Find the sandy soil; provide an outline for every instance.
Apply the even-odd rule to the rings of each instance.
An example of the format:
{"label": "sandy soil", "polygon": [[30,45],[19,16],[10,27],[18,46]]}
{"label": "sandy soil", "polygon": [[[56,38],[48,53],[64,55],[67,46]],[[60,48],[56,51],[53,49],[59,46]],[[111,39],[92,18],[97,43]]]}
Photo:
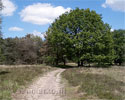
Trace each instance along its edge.
{"label": "sandy soil", "polygon": [[63,85],[59,82],[61,82],[61,78],[60,74],[65,70],[63,69],[59,69],[54,71],[49,72],[45,75],[44,76],[39,78],[31,85],[26,89],[24,90],[20,90],[16,93],[13,96],[13,100],[64,100],[61,98],[64,94],[65,95],[66,92],[64,88],[63,89]]}

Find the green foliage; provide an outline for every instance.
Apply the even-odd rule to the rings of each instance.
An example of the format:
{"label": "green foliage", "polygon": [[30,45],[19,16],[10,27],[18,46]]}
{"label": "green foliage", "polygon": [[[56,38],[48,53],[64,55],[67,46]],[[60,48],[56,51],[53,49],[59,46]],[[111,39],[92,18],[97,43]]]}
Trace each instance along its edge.
{"label": "green foliage", "polygon": [[17,51],[16,50],[16,41],[15,43],[14,39],[10,38],[8,38],[4,40],[4,54],[6,58],[5,63],[6,64],[13,64],[15,62],[18,55]]}
{"label": "green foliage", "polygon": [[55,58],[51,56],[43,56],[44,63],[45,63],[49,65],[53,65],[55,62],[56,58]]}
{"label": "green foliage", "polygon": [[3,64],[5,60],[5,57],[3,53],[4,51],[4,41],[1,36],[0,41],[0,64]]}
{"label": "green foliage", "polygon": [[[113,43],[112,34],[110,31],[110,26],[102,21],[102,17],[94,11],[89,11],[91,10],[87,9],[86,10],[77,8],[74,10],[69,11],[71,12],[67,12],[62,15],[57,19],[55,21],[50,27],[48,30],[47,35],[47,40],[48,44],[52,47],[52,57],[54,53],[58,60],[60,56],[62,59],[65,54],[67,58],[76,62],[78,62],[78,66],[80,65],[80,61],[86,61],[89,63],[93,62],[104,63],[113,63],[114,57]],[[72,55],[72,60],[71,58]]]}
{"label": "green foliage", "polygon": [[[58,64],[58,63],[63,61],[64,63],[65,61],[65,59],[70,56],[71,56],[69,52],[67,51],[70,51],[71,41],[69,38],[69,35],[67,34],[62,33],[57,30],[59,29],[55,29],[53,30],[54,29],[50,29],[49,31],[48,29],[47,35],[48,35],[47,39],[49,47],[51,47],[49,51],[50,52],[52,53],[49,53],[49,57],[50,55],[54,60],[55,58],[56,64],[57,66]],[[52,30],[53,32],[51,33],[50,31]]]}
{"label": "green foliage", "polygon": [[114,43],[115,46],[114,46],[116,58],[115,61],[115,63],[119,63],[119,65],[120,65],[125,62],[125,30],[115,30],[113,33],[114,37],[113,35]]}
{"label": "green foliage", "polygon": [[43,41],[42,40],[40,37],[36,37],[31,35],[27,35],[27,36],[20,38],[10,38],[2,39],[2,48],[4,49],[0,49],[0,61],[2,65],[2,63],[5,64],[10,64],[8,65],[13,64],[33,64],[42,63],[41,58],[40,51],[39,51],[42,46]]}

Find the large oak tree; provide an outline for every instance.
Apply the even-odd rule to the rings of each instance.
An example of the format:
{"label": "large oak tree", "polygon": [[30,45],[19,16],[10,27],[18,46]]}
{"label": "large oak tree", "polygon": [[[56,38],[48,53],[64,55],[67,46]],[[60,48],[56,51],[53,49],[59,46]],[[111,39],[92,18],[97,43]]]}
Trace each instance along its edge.
{"label": "large oak tree", "polygon": [[[106,63],[112,63],[114,58],[113,41],[112,37],[112,33],[110,31],[110,26],[102,21],[102,17],[94,11],[90,11],[90,9],[81,9],[77,8],[74,10],[72,10],[63,14],[58,18],[54,21],[48,30],[47,35],[47,40],[49,44],[52,48],[52,50],[51,54],[53,58],[54,56],[58,65],[58,60],[62,58],[64,56],[71,59],[71,57],[73,61],[78,62],[78,66],[83,65],[83,61],[84,63],[85,61],[89,63],[96,62],[99,64]],[[52,55],[54,54],[55,56]]]}

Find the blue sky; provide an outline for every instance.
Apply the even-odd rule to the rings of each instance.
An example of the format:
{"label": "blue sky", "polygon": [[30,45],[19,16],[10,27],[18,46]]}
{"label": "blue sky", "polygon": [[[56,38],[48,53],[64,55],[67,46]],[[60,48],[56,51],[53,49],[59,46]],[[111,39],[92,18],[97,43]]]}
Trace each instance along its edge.
{"label": "blue sky", "polygon": [[44,33],[47,30],[49,26],[53,21],[53,20],[66,11],[68,11],[71,9],[75,9],[76,7],[83,8],[83,9],[90,8],[91,10],[95,10],[98,14],[102,14],[103,20],[105,22],[109,24],[112,28],[113,29],[125,29],[125,7],[124,9],[125,4],[125,0],[2,0],[3,3],[5,8],[3,9],[2,14],[3,21],[2,26],[3,37],[5,38],[10,37],[16,37],[16,36],[20,37],[24,36],[28,33],[33,33],[31,34],[37,35],[42,37],[44,36],[40,33]]}

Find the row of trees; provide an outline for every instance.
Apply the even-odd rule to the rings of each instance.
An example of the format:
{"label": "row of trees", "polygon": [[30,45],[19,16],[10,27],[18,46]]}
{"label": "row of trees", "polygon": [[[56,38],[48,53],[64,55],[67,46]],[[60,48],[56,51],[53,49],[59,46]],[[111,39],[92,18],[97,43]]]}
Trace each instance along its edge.
{"label": "row of trees", "polygon": [[124,41],[125,30],[116,30],[113,32],[110,31],[111,27],[107,24],[102,21],[102,17],[94,11],[90,11],[89,9],[85,9],[87,10],[76,8],[78,9],[72,10],[63,14],[53,22],[46,33],[45,41],[42,41],[41,37],[34,36],[30,34],[25,36],[26,37],[18,38],[9,38],[3,39],[1,35],[0,38],[0,64],[39,64],[44,63],[53,65],[57,65],[60,63],[64,63],[64,66],[69,61],[78,63],[78,66],[82,66],[86,63],[90,64],[92,63],[96,63],[100,65],[105,64],[113,64],[115,63],[120,65],[124,62],[125,54],[124,56],[125,39]]}
{"label": "row of trees", "polygon": [[[29,34],[24,37],[20,38],[16,37],[17,38],[9,38],[3,39],[2,36],[1,27],[2,19],[0,14],[0,64],[9,64],[7,65],[14,64],[39,64],[43,63],[41,57],[40,48],[42,48],[43,41],[42,40],[40,37],[32,35],[33,34]],[[0,1],[0,11],[1,11],[3,7],[2,4],[1,0]]]}
{"label": "row of trees", "polygon": [[39,51],[42,46],[43,41],[42,40],[40,37],[34,36],[29,34],[29,35],[24,36],[26,37],[19,38],[15,37],[17,38],[10,38],[2,39],[1,42],[1,47],[2,47],[0,55],[0,63],[3,64],[31,64],[42,63],[40,53]]}

